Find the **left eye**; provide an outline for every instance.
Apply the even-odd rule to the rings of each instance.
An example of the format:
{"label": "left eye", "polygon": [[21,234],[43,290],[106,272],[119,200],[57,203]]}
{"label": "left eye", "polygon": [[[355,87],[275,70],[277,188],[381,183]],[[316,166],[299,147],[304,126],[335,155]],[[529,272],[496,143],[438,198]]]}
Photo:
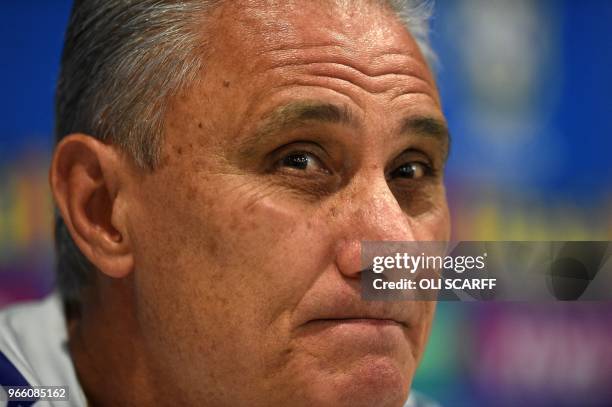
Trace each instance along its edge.
{"label": "left eye", "polygon": [[430,170],[429,165],[419,162],[411,162],[401,166],[396,169],[390,174],[392,178],[400,178],[415,179],[420,178],[428,174]]}

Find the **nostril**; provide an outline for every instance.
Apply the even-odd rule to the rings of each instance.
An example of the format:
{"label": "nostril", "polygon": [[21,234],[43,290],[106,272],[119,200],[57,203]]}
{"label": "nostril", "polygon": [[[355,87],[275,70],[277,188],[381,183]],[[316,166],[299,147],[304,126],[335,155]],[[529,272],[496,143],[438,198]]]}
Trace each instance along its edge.
{"label": "nostril", "polygon": [[361,260],[361,241],[352,239],[351,240],[343,239],[336,244],[336,264],[340,272],[344,275],[351,278],[359,278],[362,269]]}

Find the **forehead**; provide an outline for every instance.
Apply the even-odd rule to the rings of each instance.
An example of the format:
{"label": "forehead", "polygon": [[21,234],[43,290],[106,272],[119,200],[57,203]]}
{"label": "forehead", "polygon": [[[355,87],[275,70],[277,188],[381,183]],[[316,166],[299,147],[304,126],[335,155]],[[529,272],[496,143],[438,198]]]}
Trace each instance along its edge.
{"label": "forehead", "polygon": [[418,70],[418,75],[429,81],[433,79],[417,45],[402,22],[384,0],[286,0],[280,1],[258,0],[233,0],[220,7],[213,29],[215,33],[211,42],[219,44],[221,52],[226,55],[237,54],[243,57],[242,63],[248,66],[251,59],[291,60],[298,52],[304,56],[311,54],[324,54],[330,58],[343,56],[349,58],[365,72],[375,74],[378,67],[384,70],[384,65],[390,58],[398,60],[404,58],[403,62]]}
{"label": "forehead", "polygon": [[[281,1],[259,0],[237,0],[222,4],[220,18],[233,20],[234,24],[225,25],[229,29],[236,28],[245,34],[253,36],[262,35],[271,45],[289,41],[310,42],[324,41],[329,39],[329,33],[335,35],[337,40],[342,40],[344,36],[348,37],[353,41],[359,38],[372,42],[377,37],[388,40],[393,30],[393,13],[385,1],[365,0],[340,1],[334,0],[295,0]],[[268,37],[268,33],[283,34]],[[225,19],[225,23],[231,22]]]}
{"label": "forehead", "polygon": [[401,129],[403,120],[409,116],[431,117],[443,121],[437,90],[429,69],[416,43],[406,28],[384,1],[366,0],[336,1],[326,0],[228,1],[217,8],[206,26],[206,42],[208,46],[201,78],[182,98],[176,98],[165,124],[171,138],[198,137],[198,145],[234,146],[237,139],[257,132],[262,121],[288,105],[317,102],[351,112],[353,120],[364,124],[362,134],[380,134]]}

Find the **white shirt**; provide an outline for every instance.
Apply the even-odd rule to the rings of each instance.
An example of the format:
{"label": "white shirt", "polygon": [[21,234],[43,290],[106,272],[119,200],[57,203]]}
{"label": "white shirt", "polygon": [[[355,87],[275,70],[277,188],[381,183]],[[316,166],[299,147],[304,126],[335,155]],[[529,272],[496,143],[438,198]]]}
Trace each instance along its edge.
{"label": "white shirt", "polygon": [[[52,294],[44,300],[16,305],[10,307],[0,312],[0,382],[11,367],[7,362],[12,363],[13,372],[8,372],[10,378],[19,374],[27,386],[67,386],[69,401],[38,401],[34,403],[21,402],[22,407],[31,405],[35,407],[52,406],[75,406],[82,407],[87,405],[85,396],[77,379],[75,371],[67,349],[67,331],[61,301],[58,294]],[[0,406],[11,405],[18,406],[15,402],[7,404],[6,397],[0,396]],[[0,392],[4,392],[1,386]]]}
{"label": "white shirt", "polygon": [[[69,401],[44,401],[13,403],[8,404],[0,386],[0,407],[26,406],[41,407],[46,406],[61,407],[72,406],[83,407],[87,405],[84,393],[78,381],[67,347],[67,330],[61,300],[55,292],[44,300],[15,305],[0,311],[0,385],[5,385],[6,377],[17,378],[22,386],[67,386]],[[404,407],[439,407],[439,405],[412,391],[408,400]]]}

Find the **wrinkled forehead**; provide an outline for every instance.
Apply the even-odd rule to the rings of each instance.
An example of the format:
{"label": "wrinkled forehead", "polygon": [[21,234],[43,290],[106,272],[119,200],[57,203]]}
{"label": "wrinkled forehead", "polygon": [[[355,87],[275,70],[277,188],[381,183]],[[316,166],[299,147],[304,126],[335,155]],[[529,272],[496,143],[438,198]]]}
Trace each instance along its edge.
{"label": "wrinkled forehead", "polygon": [[274,50],[313,49],[319,47],[336,47],[346,53],[361,59],[364,64],[377,64],[376,58],[381,55],[398,54],[408,55],[418,60],[428,72],[427,65],[415,41],[404,24],[385,0],[233,0],[224,3],[219,9],[215,31],[222,46],[235,46],[247,55],[258,55]]}

